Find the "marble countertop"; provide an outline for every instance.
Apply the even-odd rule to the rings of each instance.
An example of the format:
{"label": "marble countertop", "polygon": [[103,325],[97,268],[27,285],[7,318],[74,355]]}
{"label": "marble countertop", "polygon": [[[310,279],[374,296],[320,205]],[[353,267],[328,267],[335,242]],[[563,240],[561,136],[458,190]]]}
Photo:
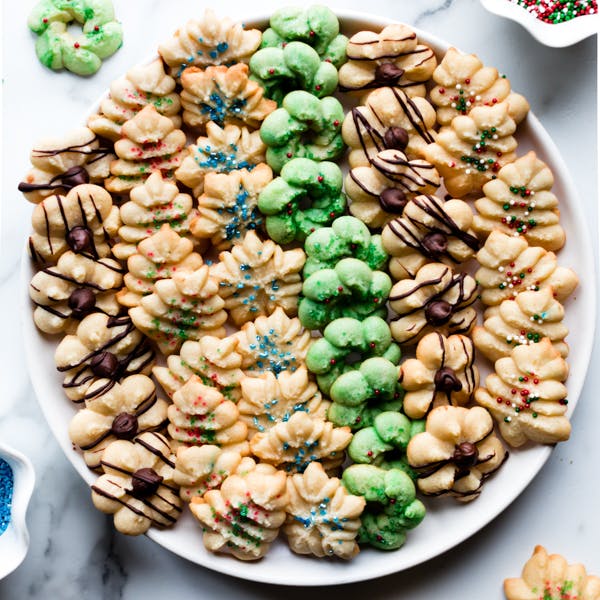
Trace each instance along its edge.
{"label": "marble countertop", "polygon": [[[315,598],[337,593],[376,598],[500,600],[503,577],[517,576],[536,543],[587,565],[589,571],[600,575],[600,480],[593,456],[599,453],[596,423],[600,422],[600,371],[592,368],[573,419],[572,440],[557,447],[537,478],[506,511],[476,535],[443,555],[409,571],[349,587],[321,590],[291,589],[238,580],[199,567],[173,555],[145,537],[129,538],[114,532],[109,519],[92,508],[87,487],[63,455],[41,415],[25,366],[20,322],[13,316],[20,301],[19,263],[32,208],[15,189],[28,164],[29,149],[37,138],[61,133],[84,120],[86,110],[119,74],[153,54],[158,44],[188,18],[203,11],[203,3],[190,0],[114,0],[117,14],[124,26],[125,44],[93,77],[87,79],[46,70],[36,61],[33,37],[26,28],[26,18],[35,0],[4,4],[3,37],[3,158],[0,294],[4,336],[0,360],[0,439],[30,456],[38,477],[28,516],[32,543],[25,563],[0,583],[0,596],[3,600],[158,598],[165,594],[182,598],[302,598],[308,593]],[[357,0],[328,0],[332,8],[367,10],[418,26],[467,50],[508,74],[515,90],[523,93],[559,147],[575,180],[594,239],[597,243],[596,114],[596,38],[562,50],[541,47],[521,26],[486,13],[477,0],[371,0],[368,5]],[[248,2],[230,0],[216,7],[237,19],[248,14]],[[253,0],[252,11],[269,12],[282,3]],[[591,365],[600,363],[600,345],[597,341]]]}

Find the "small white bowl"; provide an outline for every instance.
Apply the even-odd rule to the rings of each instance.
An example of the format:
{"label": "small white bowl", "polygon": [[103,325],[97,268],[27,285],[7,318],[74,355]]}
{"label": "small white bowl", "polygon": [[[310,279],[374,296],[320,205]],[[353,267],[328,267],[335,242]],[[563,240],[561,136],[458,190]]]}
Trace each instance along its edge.
{"label": "small white bowl", "polygon": [[555,24],[545,23],[522,7],[507,0],[480,0],[482,5],[490,12],[517,22],[530,32],[533,37],[543,44],[552,47],[564,47],[572,45],[598,32],[600,22],[598,14],[581,16],[562,23]]}
{"label": "small white bowl", "polygon": [[12,469],[14,481],[10,522],[7,528],[0,536],[0,579],[4,578],[19,566],[26,556],[29,545],[29,534],[26,524],[26,511],[34,488],[35,476],[33,467],[29,459],[19,452],[0,443],[0,458],[4,459]]}

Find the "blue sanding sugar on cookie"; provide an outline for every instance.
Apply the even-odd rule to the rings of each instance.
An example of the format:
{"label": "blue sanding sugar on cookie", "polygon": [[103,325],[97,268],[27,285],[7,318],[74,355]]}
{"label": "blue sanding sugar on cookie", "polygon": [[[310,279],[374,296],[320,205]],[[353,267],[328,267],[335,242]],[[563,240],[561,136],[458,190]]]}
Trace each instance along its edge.
{"label": "blue sanding sugar on cookie", "polygon": [[7,528],[10,522],[14,480],[13,472],[9,464],[4,460],[0,458],[0,535],[2,535]]}

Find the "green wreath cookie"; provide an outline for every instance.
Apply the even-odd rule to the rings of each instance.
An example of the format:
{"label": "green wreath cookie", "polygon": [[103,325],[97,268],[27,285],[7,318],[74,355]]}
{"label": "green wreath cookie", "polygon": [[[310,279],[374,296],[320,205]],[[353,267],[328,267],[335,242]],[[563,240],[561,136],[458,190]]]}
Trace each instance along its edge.
{"label": "green wreath cookie", "polygon": [[305,91],[300,90],[291,92],[284,97],[281,107],[269,114],[263,122],[260,131],[261,138],[267,146],[266,161],[276,173],[280,172],[284,164],[293,158],[307,158],[319,161],[334,160],[342,155],[345,147],[341,134],[341,128],[344,118],[344,111],[339,101],[333,97],[329,96],[320,99]]}
{"label": "green wreath cookie", "polygon": [[365,262],[373,270],[383,269],[387,262],[388,256],[383,247],[381,235],[372,235],[366,225],[357,218],[350,216],[342,216],[333,221],[331,227],[322,227],[307,237],[305,244],[305,250],[307,258],[303,272],[305,278],[322,269],[335,267],[336,263],[343,258],[353,257]]}
{"label": "green wreath cookie", "polygon": [[253,79],[265,89],[265,96],[275,100],[280,106],[286,93],[296,90],[305,90],[319,98],[331,95],[336,89],[338,82],[338,76],[337,69],[330,62],[322,61],[316,51],[308,45],[302,42],[291,42],[283,48],[273,47],[264,48],[255,53],[252,57],[249,64]]}
{"label": "green wreath cookie", "polygon": [[[303,158],[296,158],[287,163],[281,171],[281,176],[270,182],[260,193],[258,200],[258,207],[263,214],[267,215],[266,226],[269,236],[280,245],[296,240],[303,241],[310,234],[319,228],[330,223],[336,217],[343,213],[346,206],[346,199],[342,191],[342,174],[340,168],[333,162],[317,162]],[[310,207],[301,208],[308,200]]]}
{"label": "green wreath cookie", "polygon": [[[28,27],[39,36],[36,42],[36,53],[41,63],[54,70],[64,68],[79,75],[91,75],[100,69],[102,60],[115,52],[122,46],[122,28],[120,23],[115,20],[113,7],[110,0],[43,0],[35,6],[28,19]],[[83,31],[81,36],[75,37],[68,32],[67,25],[74,21],[81,23]]]}
{"label": "green wreath cookie", "polygon": [[286,7],[275,11],[270,20],[270,27],[263,34],[261,47],[285,47],[289,42],[298,41],[306,43],[314,48],[322,60],[330,62],[338,69],[347,59],[346,55],[347,37],[339,33],[339,22],[336,16],[327,6],[313,5],[308,8],[296,7]]}
{"label": "green wreath cookie", "polygon": [[407,531],[419,525],[425,516],[425,505],[415,497],[415,486],[410,477],[403,471],[395,468],[386,470],[374,465],[355,464],[346,468],[342,476],[342,483],[349,493],[363,496],[367,502],[367,507],[361,518],[361,525],[357,539],[359,543],[368,544],[382,550],[393,550],[401,547],[405,543]]}
{"label": "green wreath cookie", "polygon": [[325,268],[315,272],[305,279],[302,289],[302,295],[298,304],[298,316],[303,326],[309,329],[322,329],[336,319],[343,317],[363,319],[369,316],[385,317],[387,313],[386,302],[393,284],[387,273],[371,269],[367,263],[355,258],[343,258],[332,268]]}

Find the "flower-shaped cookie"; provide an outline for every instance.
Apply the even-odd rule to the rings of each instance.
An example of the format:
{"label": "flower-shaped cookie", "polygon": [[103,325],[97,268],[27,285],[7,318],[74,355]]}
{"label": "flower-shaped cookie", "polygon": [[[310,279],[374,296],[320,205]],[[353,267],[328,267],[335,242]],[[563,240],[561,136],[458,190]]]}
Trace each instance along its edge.
{"label": "flower-shaped cookie", "polygon": [[430,78],[437,64],[436,56],[431,48],[419,43],[415,32],[407,25],[396,23],[385,27],[378,33],[370,31],[361,31],[355,34],[349,39],[346,51],[349,61],[340,68],[340,88],[344,91],[362,90],[386,86],[402,87],[409,96],[425,96],[425,84]]}
{"label": "flower-shaped cookie", "polygon": [[319,462],[312,462],[302,474],[295,474],[287,478],[287,487],[289,502],[286,509],[287,519],[283,530],[292,551],[301,554],[307,554],[319,557],[334,556],[345,559],[352,559],[359,551],[356,539],[361,523],[359,518],[367,504],[363,497],[349,493],[338,478],[329,477]]}
{"label": "flower-shaped cookie", "polygon": [[346,60],[346,47],[348,39],[343,35],[339,33],[339,22],[334,12],[328,7],[321,5],[312,5],[307,8],[297,7],[285,7],[274,11],[270,19],[270,27],[263,34],[261,47],[277,47],[284,48],[292,41],[301,41],[310,45],[316,50],[321,59],[331,63],[338,69]]}
{"label": "flower-shaped cookie", "polygon": [[425,516],[425,507],[421,501],[416,498],[415,486],[409,475],[402,470],[394,468],[386,470],[373,465],[355,464],[346,468],[342,476],[342,483],[350,493],[364,497],[367,503],[367,507],[361,517],[361,526],[358,536],[358,542],[370,545],[382,550],[393,550],[399,548],[405,543],[407,531],[419,525]]}
{"label": "flower-shaped cookie", "polygon": [[256,432],[263,432],[270,429],[278,423],[287,421],[294,413],[299,411],[307,413],[311,418],[324,419],[330,403],[323,399],[314,382],[310,380],[305,366],[301,366],[295,372],[285,371],[280,373],[277,377],[271,372],[266,372],[257,377],[245,377],[241,382],[241,398],[237,404],[240,414],[240,418],[248,425],[251,435]]}
{"label": "flower-shaped cookie", "polygon": [[539,545],[534,548],[534,552],[523,568],[521,577],[504,579],[504,590],[507,600],[598,600],[600,596],[600,577],[587,574],[585,567],[581,564],[573,564],[569,565],[563,556],[555,554],[549,555],[544,547]]}
{"label": "flower-shaped cookie", "polygon": [[497,421],[503,438],[512,446],[519,447],[529,440],[539,443],[552,444],[569,439],[571,427],[567,414],[567,389],[563,383],[568,375],[568,365],[548,339],[544,338],[537,344],[516,346],[509,356],[497,360],[494,367],[495,372],[486,378],[485,387],[478,388],[475,393],[476,402],[489,410]]}
{"label": "flower-shaped cookie", "polygon": [[34,208],[31,220],[33,231],[29,239],[29,253],[36,262],[55,264],[61,255],[69,249],[78,254],[83,254],[91,258],[108,257],[111,252],[109,240],[116,236],[120,223],[118,206],[114,206],[110,194],[99,186],[91,184],[82,184],[74,187],[64,196],[57,194],[44,199]]}
{"label": "flower-shaped cookie", "polygon": [[479,371],[474,363],[475,355],[473,341],[464,335],[453,335],[446,337],[437,332],[432,332],[421,339],[416,349],[416,358],[407,360],[402,363],[400,380],[405,392],[403,408],[405,413],[411,418],[420,419],[427,415],[431,409],[441,405],[450,404],[456,406],[464,406],[470,401],[475,390],[479,384]]}
{"label": "flower-shaped cookie", "polygon": [[168,432],[172,439],[185,445],[193,445],[214,444],[220,447],[235,450],[244,455],[248,454],[247,433],[247,425],[239,419],[239,412],[235,403],[230,400],[225,399],[218,389],[203,384],[201,378],[193,374],[184,385],[172,395],[173,404],[168,407]]}
{"label": "flower-shaped cookie", "polygon": [[341,134],[341,130],[344,114],[342,106],[336,98],[329,96],[320,99],[303,90],[297,90],[286,95],[282,102],[282,106],[270,114],[264,121],[260,129],[260,137],[267,146],[266,160],[276,173],[280,172],[285,163],[294,158],[306,158],[318,161],[333,161],[342,155],[345,147]]}
{"label": "flower-shaped cookie", "polygon": [[69,425],[69,438],[83,452],[83,456],[88,467],[95,469],[100,466],[102,455],[108,445],[118,439],[131,440],[142,432],[161,430],[167,426],[167,402],[157,397],[155,386],[151,379],[145,375],[137,374],[125,378],[108,390],[87,400],[86,406],[75,414]]}
{"label": "flower-shaped cookie", "polygon": [[472,336],[476,348],[492,361],[510,355],[514,346],[538,343],[544,338],[548,338],[564,359],[568,354],[569,348],[564,340],[569,330],[563,322],[565,308],[554,298],[551,287],[545,287],[537,291],[524,291],[517,294],[514,299],[504,300],[501,304],[487,309],[484,314],[485,319],[482,326],[477,326],[473,329]]}
{"label": "flower-shaped cookie", "polygon": [[93,502],[97,509],[105,513],[113,514],[115,528],[122,533],[129,535],[139,535],[144,533],[152,526],[163,528],[171,526],[177,521],[182,509],[177,486],[173,483],[174,463],[175,457],[171,452],[168,440],[158,433],[146,432],[138,436],[132,441],[118,440],[110,444],[103,453],[101,465],[104,473],[91,487]]}
{"label": "flower-shaped cookie", "polygon": [[142,334],[136,328],[128,316],[120,317],[110,317],[102,313],[96,312],[87,316],[80,322],[75,335],[66,335],[55,350],[55,361],[58,371],[64,374],[63,389],[68,398],[77,403],[87,401],[110,390],[115,384],[126,376],[138,373],[148,374],[154,362],[154,352]]}
{"label": "flower-shaped cookie", "polygon": [[30,158],[33,169],[29,171],[18,187],[28,201],[38,203],[48,196],[64,193],[76,186],[86,183],[101,183],[109,174],[109,166],[114,157],[110,148],[102,147],[98,138],[91,130],[85,127],[72,130],[62,138],[46,138],[39,140],[31,151]]}
{"label": "flower-shaped cookie", "polygon": [[444,335],[469,333],[476,321],[477,315],[476,310],[471,306],[477,299],[478,283],[467,273],[454,273],[452,268],[442,263],[428,263],[419,269],[414,278],[401,280],[394,285],[390,293],[390,306],[397,314],[390,326],[394,339],[401,343],[416,343],[425,335],[434,330]]}
{"label": "flower-shaped cookie", "polygon": [[326,472],[330,473],[342,464],[345,457],[344,451],[353,437],[349,427],[336,427],[329,421],[309,415],[305,412],[299,411],[292,414],[289,419],[278,423],[266,432],[257,432],[250,441],[250,449],[253,455],[265,462],[280,468],[289,473],[302,473],[312,461],[321,462]]}
{"label": "flower-shaped cookie", "polygon": [[119,159],[111,162],[110,169],[111,177],[105,180],[105,186],[108,191],[116,193],[124,193],[141,184],[149,177],[152,172],[159,171],[165,179],[173,179],[175,170],[180,166],[185,155],[186,135],[179,129],[175,128],[171,119],[160,114],[153,105],[149,104],[123,125],[121,139],[115,142],[115,151]]}
{"label": "flower-shaped cookie", "polygon": [[507,104],[501,103],[491,106],[475,107],[469,114],[456,117],[449,125],[442,127],[437,134],[435,143],[429,144],[423,151],[424,157],[435,166],[444,179],[445,187],[452,196],[460,198],[468,194],[481,192],[483,185],[495,178],[502,167],[516,159],[517,140],[513,137],[517,125],[509,115]]}
{"label": "flower-shaped cookie", "polygon": [[193,497],[190,507],[191,512],[201,524],[204,531],[203,540],[206,548],[213,552],[228,552],[240,560],[256,560],[263,557],[269,549],[270,544],[276,537],[286,518],[285,510],[289,500],[286,489],[287,475],[268,464],[257,464],[254,468],[228,476],[218,490],[210,490],[201,498]]}
{"label": "flower-shaped cookie", "polygon": [[126,75],[116,80],[111,83],[109,96],[101,102],[99,112],[88,119],[88,125],[90,129],[102,137],[115,141],[121,138],[121,126],[147,105],[152,104],[160,114],[170,118],[176,128],[181,127],[181,118],[179,114],[181,106],[179,96],[175,91],[176,81],[165,73],[164,66],[159,58],[146,65],[137,66],[129,70]]}
{"label": "flower-shaped cookie", "polygon": [[552,173],[546,164],[537,158],[535,152],[530,152],[500,169],[495,180],[489,182],[483,186],[484,197],[476,200],[475,205],[478,214],[474,218],[473,227],[481,237],[486,237],[496,228],[505,233],[525,237],[530,245],[540,246],[549,251],[558,251],[565,244],[565,233],[559,223],[558,199],[551,191],[554,180]]}
{"label": "flower-shaped cookie", "polygon": [[247,62],[260,45],[261,39],[261,32],[256,29],[245,29],[242,24],[233,22],[228,18],[219,19],[211,9],[205,9],[203,17],[197,20],[191,20],[177,30],[172,38],[159,45],[159,53],[163,60],[171,69],[171,74],[179,77],[185,68],[192,65],[205,66],[243,62]]}
{"label": "flower-shaped cookie", "polygon": [[227,124],[245,124],[252,128],[258,128],[267,115],[277,107],[275,102],[264,97],[264,89],[248,78],[248,65],[240,62],[230,67],[224,66],[210,66],[203,70],[196,67],[187,67],[181,75],[182,90],[181,95],[184,122],[191,127],[204,127],[210,120],[220,126]]}
{"label": "flower-shaped cookie", "polygon": [[353,108],[345,117],[342,129],[343,140],[351,149],[348,159],[351,168],[369,165],[379,152],[389,149],[402,151],[411,159],[423,156],[423,152],[427,145],[434,142],[433,127],[435,123],[435,111],[428,101],[419,97],[411,98],[401,89],[390,87],[383,87],[370,92],[366,98],[363,105]]}
{"label": "flower-shaped cookie", "polygon": [[129,314],[136,327],[148,337],[156,341],[161,352],[166,355],[177,352],[185,340],[196,340],[205,335],[224,337],[226,333],[224,326],[227,316],[224,306],[224,302],[218,294],[219,290],[218,281],[211,277],[209,267],[204,265],[194,271],[184,271],[175,273],[171,278],[155,281],[153,293],[142,298],[139,305],[130,309]]}
{"label": "flower-shaped cookie", "polygon": [[197,238],[210,240],[213,246],[221,250],[227,249],[240,242],[248,231],[257,230],[262,225],[263,219],[257,208],[258,196],[272,180],[272,171],[268,165],[261,163],[250,170],[246,169],[234,170],[227,173],[208,173],[204,181],[204,192],[198,199],[198,215],[192,223],[191,230]]}
{"label": "flower-shaped cookie", "polygon": [[550,287],[555,298],[562,302],[574,291],[578,284],[578,277],[571,269],[558,265],[556,255],[539,247],[531,247],[523,237],[514,237],[495,230],[490,235],[476,257],[481,266],[474,275],[482,288],[481,298],[484,304],[491,306],[497,305],[507,299],[514,299],[519,292],[527,290],[536,291],[545,287]]}
{"label": "flower-shaped cookie", "polygon": [[46,268],[36,273],[30,282],[29,294],[35,306],[33,316],[36,326],[46,333],[53,334],[65,331],[71,331],[78,321],[91,312],[99,311],[112,316],[117,315],[120,310],[116,297],[116,292],[122,285],[122,269],[119,263],[109,258],[95,259],[68,251],[59,258],[57,265]]}
{"label": "flower-shaped cookie", "polygon": [[255,463],[251,458],[242,456],[239,452],[229,449],[222,449],[215,445],[205,444],[201,446],[179,447],[177,451],[175,462],[175,471],[173,477],[174,482],[180,487],[179,493],[182,500],[189,502],[195,497],[201,497],[209,490],[219,488],[222,482],[231,474],[253,468]]}
{"label": "flower-shaped cookie", "polygon": [[418,488],[423,494],[433,496],[451,495],[461,502],[471,501],[479,496],[484,481],[502,465],[509,455],[498,438],[494,435],[493,420],[488,411],[480,407],[467,408],[447,405],[437,407],[429,413],[426,422],[426,430],[411,439],[407,448],[407,455],[410,466],[418,471]]}
{"label": "flower-shaped cookie", "polygon": [[277,307],[281,307],[289,316],[297,313],[298,295],[302,287],[300,273],[305,261],[305,253],[300,249],[285,251],[271,240],[261,241],[252,229],[246,234],[241,243],[234,246],[231,251],[221,252],[219,256],[220,261],[211,267],[211,274],[220,281],[220,295],[225,301],[225,306],[235,324],[239,326],[259,316],[273,312]]}
{"label": "flower-shaped cookie", "polygon": [[503,75],[499,75],[497,69],[484,66],[477,56],[462,54],[454,48],[450,48],[433,74],[433,79],[438,86],[432,89],[430,95],[431,100],[437,107],[437,119],[440,124],[449,125],[455,116],[468,114],[473,108],[480,106],[491,106],[501,102],[508,105],[508,112],[510,116],[516,123],[520,123],[525,117],[529,109],[529,104],[524,97],[511,91],[510,81]]}
{"label": "flower-shaped cookie", "polygon": [[206,135],[198,138],[196,144],[190,144],[186,150],[186,154],[182,163],[175,173],[175,177],[184,184],[192,189],[195,197],[199,197],[202,193],[204,188],[204,180],[207,174],[214,173],[228,173],[233,170],[244,169],[250,170],[265,160],[266,145],[261,140],[259,131],[250,132],[247,127],[239,127],[230,124],[222,128],[210,121],[206,126]]}
{"label": "flower-shaped cookie", "polygon": [[155,233],[165,224],[182,236],[189,236],[192,219],[196,218],[197,212],[193,207],[193,201],[190,195],[180,193],[175,183],[164,179],[159,171],[152,173],[144,183],[132,189],[130,193],[130,201],[126,202],[120,206],[120,215],[123,223],[118,232],[121,241],[113,246],[113,254],[121,260],[125,260],[135,253],[137,244]]}
{"label": "flower-shaped cookie", "polygon": [[125,287],[118,295],[119,302],[126,307],[131,307],[139,305],[143,297],[153,293],[157,281],[171,278],[177,273],[195,271],[203,266],[202,256],[193,251],[193,242],[189,239],[182,237],[167,224],[163,224],[158,232],[143,240],[137,246],[137,252],[129,257],[127,261],[128,273],[124,276]]}
{"label": "flower-shaped cookie", "polygon": [[253,80],[257,81],[265,90],[265,95],[274,100],[280,105],[285,95],[293,90],[305,90],[319,98],[333,94],[336,89],[338,81],[337,69],[330,61],[322,60],[314,49],[304,42],[292,41],[281,48],[277,47],[264,47],[252,56],[249,65]]}
{"label": "flower-shaped cookie", "polygon": [[458,199],[442,200],[436,197],[423,195],[415,198],[406,204],[402,216],[391,221],[386,225],[382,233],[382,242],[387,253],[392,257],[390,261],[390,272],[395,279],[414,278],[418,270],[428,261],[442,262],[449,265],[462,263],[470,259],[480,247],[480,243],[471,229],[473,214],[468,204]]}
{"label": "flower-shaped cookie", "polygon": [[258,208],[266,217],[265,222],[268,235],[276,242],[282,244],[303,240],[318,228],[331,224],[333,219],[342,215],[346,206],[346,198],[342,191],[342,173],[337,164],[328,161],[318,162],[304,158],[294,158],[284,165],[279,176],[265,187],[260,193],[258,200]]}
{"label": "flower-shaped cookie", "polygon": [[393,214],[401,214],[409,200],[417,195],[434,193],[440,184],[440,177],[433,165],[422,159],[409,160],[401,150],[387,149],[373,156],[369,166],[361,166],[351,169],[345,179],[345,191],[351,199],[350,212],[371,227],[380,227],[390,220]]}

